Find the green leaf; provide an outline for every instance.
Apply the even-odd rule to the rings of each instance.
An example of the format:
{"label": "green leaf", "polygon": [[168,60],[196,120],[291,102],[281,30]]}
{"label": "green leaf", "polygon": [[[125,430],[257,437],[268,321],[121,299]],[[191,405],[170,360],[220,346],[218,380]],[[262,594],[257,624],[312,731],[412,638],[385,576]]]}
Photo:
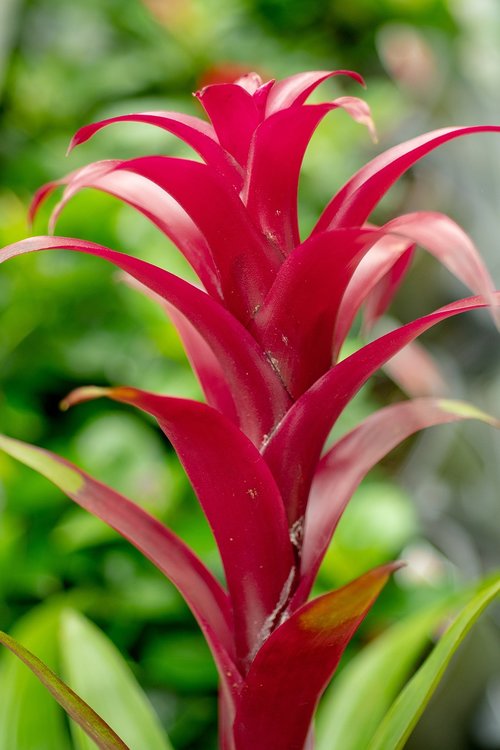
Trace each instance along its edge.
{"label": "green leaf", "polygon": [[416,614],[392,627],[353,657],[333,683],[322,702],[318,717],[316,736],[316,750],[331,750],[338,747],[344,750],[366,750],[370,740],[391,704],[411,673],[429,641],[430,634],[443,617],[450,605],[449,600],[446,605],[441,603]]}
{"label": "green leaf", "polygon": [[[103,717],[125,740],[131,750],[173,750],[149,702],[122,656],[105,635],[92,623],[79,613],[68,609],[61,616],[61,655],[64,677],[68,682],[91,706],[95,706]],[[74,742],[77,750],[95,750],[78,727],[72,726]]]}
{"label": "green leaf", "polygon": [[500,592],[500,576],[481,588],[463,609],[442,637],[428,658],[400,694],[389,710],[368,747],[368,750],[399,750],[404,747],[405,743],[431,697],[453,655],[474,623],[485,608]]}
{"label": "green leaf", "polygon": [[0,643],[5,646],[22,661],[33,672],[65,710],[95,743],[100,750],[130,750],[115,733],[94,710],[90,707],[46,666],[39,658],[6,633],[0,631]]}
{"label": "green leaf", "polygon": [[[2,649],[2,663],[0,673],[0,750],[69,750],[70,740],[63,713],[46,689],[26,667],[21,661],[12,654]],[[51,668],[58,668],[58,647],[54,634],[58,630],[60,607],[52,605],[43,605],[30,612],[15,627],[13,635],[27,647],[38,654],[41,659]]]}

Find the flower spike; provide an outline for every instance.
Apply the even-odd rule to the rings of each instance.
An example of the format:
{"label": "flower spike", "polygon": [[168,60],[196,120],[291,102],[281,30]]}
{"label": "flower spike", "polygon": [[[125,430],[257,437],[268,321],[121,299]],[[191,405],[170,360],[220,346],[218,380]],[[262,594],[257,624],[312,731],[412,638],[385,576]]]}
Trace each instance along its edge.
{"label": "flower spike", "polygon": [[[364,86],[362,77],[348,70],[311,71],[264,82],[257,73],[207,86],[196,94],[210,120],[167,111],[119,115],[81,128],[73,138],[70,150],[112,123],[137,122],[161,128],[188,143],[202,161],[161,155],[95,162],[41,188],[32,202],[31,218],[59,185],[65,188],[50,221],[51,231],[67,202],[83,188],[100,189],[139,211],[178,247],[198,277],[199,284],[190,284],[164,269],[92,242],[62,237],[33,237],[0,250],[0,261],[37,250],[62,249],[103,258],[122,271],[128,283],[158,302],[176,327],[208,403],[150,393],[135,387],[85,387],[70,393],[64,406],[104,396],[136,407],[154,417],[178,455],[211,528],[220,553],[226,585],[222,585],[183,541],[136,505],[70,463],[48,451],[0,436],[0,449],[46,476],[70,497],[127,538],[176,585],[197,618],[219,672],[219,747],[224,750],[314,750],[313,716],[317,704],[346,647],[398,563],[390,563],[369,572],[340,589],[307,602],[320,565],[344,509],[367,472],[396,445],[420,429],[473,417],[499,428],[499,421],[466,404],[434,396],[443,387],[441,373],[415,339],[440,321],[469,310],[487,308],[500,325],[500,296],[472,241],[456,223],[438,212],[412,212],[375,227],[367,221],[392,184],[427,153],[455,138],[481,132],[500,132],[499,125],[442,128],[389,149],[361,168],[330,200],[309,236],[300,239],[297,200],[301,163],[317,126],[330,111],[341,109],[376,136],[368,103],[348,94],[320,103],[308,103],[309,96],[327,79],[344,76]],[[417,245],[428,251],[474,294],[391,330],[342,360],[341,351],[355,318],[361,313],[363,334],[384,314],[410,268]],[[409,394],[421,391],[434,394],[379,409],[321,455],[330,430],[351,399],[378,368],[385,367]],[[74,709],[63,684],[47,678],[68,711]],[[21,652],[8,636],[0,634],[0,642]],[[428,691],[411,716],[412,723],[429,695]],[[396,720],[408,711],[396,702]],[[102,747],[121,747],[118,738]]]}

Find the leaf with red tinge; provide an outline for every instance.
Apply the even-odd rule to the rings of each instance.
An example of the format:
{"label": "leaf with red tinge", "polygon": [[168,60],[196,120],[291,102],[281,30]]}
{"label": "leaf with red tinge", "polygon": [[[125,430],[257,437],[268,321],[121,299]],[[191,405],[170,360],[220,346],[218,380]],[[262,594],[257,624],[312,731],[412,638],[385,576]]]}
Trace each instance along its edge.
{"label": "leaf with red tinge", "polygon": [[500,421],[465,402],[431,398],[421,398],[388,406],[373,414],[335,443],[321,460],[315,472],[306,514],[301,566],[302,579],[293,602],[299,605],[307,598],[318,569],[342,514],[358,485],[370,470],[395,447],[415,432],[431,426],[467,419],[478,419],[500,429]]}
{"label": "leaf with red tinge", "polygon": [[309,71],[295,74],[276,82],[270,90],[267,98],[266,109],[266,116],[269,116],[275,112],[292,106],[297,108],[304,103],[312,92],[323,82],[328,79],[339,76],[344,76],[349,77],[357,82],[361,85],[366,88],[365,82],[361,75],[353,71],[347,70],[337,70],[333,71]]}
{"label": "leaf with red tinge", "polygon": [[223,367],[237,408],[242,429],[259,446],[264,435],[267,434],[285,413],[291,402],[290,397],[260,348],[247,330],[226,310],[206,293],[168,272],[153,265],[127,255],[88,241],[69,238],[41,236],[27,239],[0,249],[0,263],[12,257],[30,252],[52,249],[65,249],[85,253],[106,259],[132,276],[174,306],[189,319],[211,348]]}
{"label": "leaf with red tinge", "polygon": [[366,615],[391,573],[400,565],[396,563],[372,570],[344,587],[314,600],[295,612],[273,632],[259,650],[243,685],[235,723],[235,737],[238,750],[303,750],[315,707],[338,663],[347,644]]}
{"label": "leaf with red tinge", "polygon": [[237,190],[241,189],[242,179],[241,171],[237,166],[235,162],[221,146],[213,129],[209,123],[197,117],[181,113],[165,111],[134,113],[117,116],[86,125],[78,130],[71,140],[68,152],[77,146],[89,140],[95,133],[111,124],[121,122],[135,122],[153,125],[169,132],[178,137],[191,147],[209,164],[222,174],[233,186]]}
{"label": "leaf with red tinge", "polygon": [[[62,199],[54,211],[51,223],[52,229],[64,205],[80,190],[86,187],[100,189],[117,197],[140,211],[174,242],[189,262],[208,291],[216,297],[224,297],[226,305],[243,321],[248,319],[267,291],[281,262],[281,257],[259,233],[248,217],[238,196],[210,166],[185,159],[157,156],[124,161],[109,160],[95,163],[71,174]],[[38,207],[41,195],[35,198]],[[206,195],[211,195],[211,201],[206,200]]]}
{"label": "leaf with red tinge", "polygon": [[271,473],[255,447],[237,427],[214,409],[199,402],[153,394],[133,388],[103,388],[89,387],[75,390],[64,402],[68,405],[99,397],[106,397],[135,406],[154,416],[173,445],[184,467],[212,529],[223,561],[234,616],[237,653],[243,665],[266,628],[269,618],[290,591],[294,570],[294,560],[283,503]]}
{"label": "leaf with red tinge", "polygon": [[265,236],[284,254],[288,254],[300,242],[297,218],[297,195],[300,169],[306,149],[314,132],[326,114],[335,109],[343,109],[356,121],[368,126],[373,134],[374,128],[369,107],[363,100],[353,97],[343,97],[328,103],[285,109],[275,113],[262,122],[256,131],[252,141],[243,196],[248,212]]}
{"label": "leaf with red tinge", "polygon": [[[469,310],[487,307],[487,302],[483,298],[472,297],[455,302],[427,315],[417,319],[377,339],[334,366],[294,403],[274,432],[263,451],[264,456],[273,473],[283,498],[287,500],[287,512],[290,527],[299,522],[304,518],[308,494],[317,462],[328,434],[341,412],[370,376],[401,349],[424,332],[442,320]],[[500,292],[495,292],[495,301],[500,303]]]}
{"label": "leaf with red tinge", "polygon": [[116,168],[137,174],[150,180],[171,195],[184,209],[202,232],[209,245],[219,277],[225,304],[242,322],[246,323],[263,300],[274,279],[282,259],[277,250],[256,229],[238,196],[215,171],[207,165],[188,160],[157,156],[152,156],[124,161]]}
{"label": "leaf with red tinge", "polygon": [[191,550],[174,534],[142,509],[112,489],[94,479],[68,461],[49,451],[0,435],[0,449],[12,457],[46,477],[78,504],[113,528],[136,547],[178,588],[197,619],[211,649],[222,679],[228,682],[227,672],[231,674],[230,683],[239,676],[233,662],[234,645],[232,633],[232,614],[227,596],[221,586]]}
{"label": "leaf with red tinge", "polygon": [[336,227],[362,225],[368,218],[372,211],[396,180],[425,155],[439,146],[455,138],[474,133],[500,132],[500,126],[476,126],[454,127],[439,129],[417,137],[389,149],[376,157],[358,171],[336,194],[324,210],[313,231],[314,233]]}
{"label": "leaf with red tinge", "polygon": [[125,744],[103,719],[36,656],[7,634],[0,631],[0,642],[21,660],[43,684],[68,714],[83,730],[88,737],[93,740],[100,750],[130,750]]}

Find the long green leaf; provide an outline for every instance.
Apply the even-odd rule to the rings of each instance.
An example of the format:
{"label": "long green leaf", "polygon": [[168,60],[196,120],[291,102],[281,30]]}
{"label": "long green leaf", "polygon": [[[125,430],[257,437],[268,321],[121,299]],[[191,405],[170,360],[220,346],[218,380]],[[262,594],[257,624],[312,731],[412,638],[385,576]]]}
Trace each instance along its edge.
{"label": "long green leaf", "polygon": [[316,730],[316,750],[331,750],[336,747],[345,750],[366,750],[372,736],[395,698],[408,678],[429,642],[429,636],[451,605],[441,603],[416,614],[395,625],[362,650],[348,664],[332,684],[320,708]]}
{"label": "long green leaf", "polygon": [[28,667],[45,686],[64,709],[95,743],[100,750],[130,750],[101,717],[48,668],[41,660],[10,636],[0,630],[0,642],[25,663]]}
{"label": "long green leaf", "polygon": [[425,708],[457,648],[481,613],[500,592],[500,576],[493,581],[489,583],[479,591],[463,609],[442,637],[431,654],[400,694],[389,710],[368,747],[368,750],[401,750]]}
{"label": "long green leaf", "polygon": [[[70,739],[64,715],[60,708],[46,689],[16,656],[1,648],[2,654],[0,677],[0,750],[68,750]],[[34,608],[17,623],[13,629],[12,635],[37,655],[50,669],[57,669],[59,660],[58,645],[54,635],[59,625],[60,604],[52,602]]]}
{"label": "long green leaf", "polygon": [[[67,610],[62,614],[60,640],[62,665],[64,678],[82,697],[90,705],[98,709],[103,718],[122,736],[131,750],[172,750],[151,705],[119,651],[97,627],[82,615],[72,610]],[[93,746],[78,726],[71,726],[75,745],[78,750],[93,750]]]}

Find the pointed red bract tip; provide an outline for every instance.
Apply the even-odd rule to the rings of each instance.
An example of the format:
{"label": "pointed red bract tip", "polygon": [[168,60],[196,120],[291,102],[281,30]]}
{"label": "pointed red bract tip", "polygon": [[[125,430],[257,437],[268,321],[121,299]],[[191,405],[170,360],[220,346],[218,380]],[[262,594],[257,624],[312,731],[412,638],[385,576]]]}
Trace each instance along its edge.
{"label": "pointed red bract tip", "polygon": [[72,151],[78,144],[75,140],[75,136],[74,135],[71,139],[69,144],[65,153],[65,156],[68,157]]}
{"label": "pointed red bract tip", "polygon": [[28,224],[30,231],[33,227],[33,225],[39,210],[42,205],[59,186],[61,184],[59,180],[55,180],[45,184],[36,191],[30,204],[28,211]]}

